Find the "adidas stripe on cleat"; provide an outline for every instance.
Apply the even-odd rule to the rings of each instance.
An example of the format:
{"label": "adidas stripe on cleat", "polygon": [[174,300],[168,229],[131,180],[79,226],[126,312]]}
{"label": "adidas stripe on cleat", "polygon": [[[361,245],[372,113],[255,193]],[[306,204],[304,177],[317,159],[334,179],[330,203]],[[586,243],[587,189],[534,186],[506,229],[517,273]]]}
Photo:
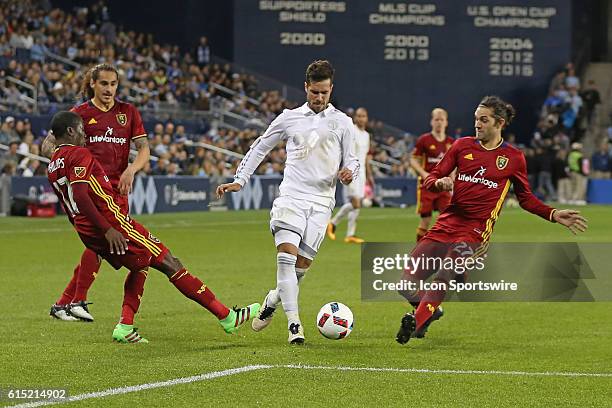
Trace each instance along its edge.
{"label": "adidas stripe on cleat", "polygon": [[219,321],[225,332],[229,334],[235,333],[244,323],[248,321],[252,318],[257,315],[261,307],[260,303],[253,303],[246,307],[240,308],[235,307],[231,309],[227,317]]}
{"label": "adidas stripe on cleat", "polygon": [[271,324],[274,313],[277,305],[270,305],[269,299],[274,293],[275,289],[269,291],[264,300],[261,308],[258,314],[253,318],[251,326],[254,331],[258,332],[264,329]]}
{"label": "adidas stripe on cleat", "polygon": [[112,339],[117,342],[122,343],[148,343],[148,340],[140,336],[136,328],[133,327],[133,325],[127,325],[119,323],[116,326],[113,332]]}

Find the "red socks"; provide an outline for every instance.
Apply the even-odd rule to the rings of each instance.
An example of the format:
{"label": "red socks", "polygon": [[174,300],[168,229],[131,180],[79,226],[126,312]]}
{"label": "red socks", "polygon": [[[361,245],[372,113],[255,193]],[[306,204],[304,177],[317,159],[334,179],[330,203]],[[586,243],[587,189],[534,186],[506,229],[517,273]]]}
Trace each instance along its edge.
{"label": "red socks", "polygon": [[100,262],[96,253],[89,249],[86,249],[83,253],[80,261],[75,290],[74,295],[71,302],[74,303],[87,300],[87,293],[94,281],[100,267]]}
{"label": "red socks", "polygon": [[230,311],[224,304],[217,300],[213,292],[196,277],[190,274],[187,270],[183,268],[170,277],[170,282],[185,296],[193,300],[201,305],[221,320],[228,316]]}
{"label": "red socks", "polygon": [[[436,309],[442,302],[444,298],[446,291],[440,289],[438,290],[430,290],[425,293],[420,302],[417,308],[415,313],[416,325],[417,330],[430,318]],[[435,279],[434,282],[438,282]]]}
{"label": "red socks", "polygon": [[87,300],[87,293],[94,281],[100,266],[97,254],[89,249],[85,249],[81,257],[80,263],[75,267],[72,279],[71,279],[60,298],[56,303],[59,305],[66,305],[70,303],[74,303]]}
{"label": "red socks", "polygon": [[58,305],[65,305],[70,304],[74,296],[77,281],[78,277],[79,265],[77,265],[74,270],[73,275],[70,281],[64,290],[62,295],[56,303]]}
{"label": "red socks", "polygon": [[124,297],[121,316],[120,323],[128,325],[132,325],[134,320],[134,316],[138,311],[144,290],[144,286],[147,276],[147,270],[143,270],[139,271],[130,271],[127,276],[124,285]]}

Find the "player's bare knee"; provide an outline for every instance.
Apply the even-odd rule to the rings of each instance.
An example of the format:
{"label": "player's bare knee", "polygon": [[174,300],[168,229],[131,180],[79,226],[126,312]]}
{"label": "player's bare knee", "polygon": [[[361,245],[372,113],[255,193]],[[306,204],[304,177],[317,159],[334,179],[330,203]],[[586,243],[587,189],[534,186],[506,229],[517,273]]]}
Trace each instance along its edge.
{"label": "player's bare knee", "polygon": [[298,256],[296,263],[296,268],[304,269],[308,269],[311,265],[312,264],[312,260],[309,259],[302,256]]}
{"label": "player's bare knee", "polygon": [[184,268],[180,260],[169,252],[168,252],[164,258],[162,263],[155,268],[157,269],[169,277],[170,277],[178,271]]}
{"label": "player's bare knee", "polygon": [[297,247],[291,244],[287,243],[282,243],[277,246],[277,252],[282,252],[297,256],[298,252],[298,251]]}
{"label": "player's bare knee", "polygon": [[351,202],[352,206],[354,209],[358,209],[361,208],[361,200],[358,198],[353,197],[352,199],[351,197]]}

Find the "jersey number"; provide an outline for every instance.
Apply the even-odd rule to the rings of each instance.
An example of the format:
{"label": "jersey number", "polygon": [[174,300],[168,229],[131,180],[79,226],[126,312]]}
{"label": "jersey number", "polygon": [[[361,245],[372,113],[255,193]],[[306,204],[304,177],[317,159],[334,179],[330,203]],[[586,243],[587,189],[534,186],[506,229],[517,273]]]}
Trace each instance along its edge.
{"label": "jersey number", "polygon": [[[69,215],[74,218],[76,214],[79,214],[79,211],[73,197],[73,191],[71,186],[66,177],[65,176],[60,178],[56,181],[53,184],[55,188],[60,194],[67,210],[69,211]],[[64,189],[66,192],[65,194]]]}

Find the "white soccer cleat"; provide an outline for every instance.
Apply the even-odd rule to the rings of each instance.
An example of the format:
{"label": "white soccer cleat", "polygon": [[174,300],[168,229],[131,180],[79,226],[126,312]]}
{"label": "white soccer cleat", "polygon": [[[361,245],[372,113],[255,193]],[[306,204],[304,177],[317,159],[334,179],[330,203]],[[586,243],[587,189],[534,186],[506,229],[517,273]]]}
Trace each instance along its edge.
{"label": "white soccer cleat", "polygon": [[56,319],[64,321],[77,321],[80,320],[68,314],[66,310],[67,306],[57,305],[55,304],[51,307],[50,312],[50,316]]}
{"label": "white soccer cleat", "polygon": [[288,342],[291,344],[295,344],[300,345],[304,344],[305,340],[304,334],[303,327],[299,321],[298,322],[294,322],[289,325],[288,332],[289,330]]}
{"label": "white soccer cleat", "polygon": [[88,303],[84,301],[81,301],[77,303],[71,303],[67,308],[67,312],[71,315],[83,321],[89,322],[93,322],[94,320],[93,316],[89,313],[87,305]]}
{"label": "white soccer cleat", "polygon": [[252,321],[251,327],[254,331],[258,332],[266,328],[271,323],[274,313],[276,309],[277,305],[270,305],[269,298],[272,297],[273,293],[276,289],[274,289],[269,291],[264,300],[261,308],[259,312],[256,317]]}

